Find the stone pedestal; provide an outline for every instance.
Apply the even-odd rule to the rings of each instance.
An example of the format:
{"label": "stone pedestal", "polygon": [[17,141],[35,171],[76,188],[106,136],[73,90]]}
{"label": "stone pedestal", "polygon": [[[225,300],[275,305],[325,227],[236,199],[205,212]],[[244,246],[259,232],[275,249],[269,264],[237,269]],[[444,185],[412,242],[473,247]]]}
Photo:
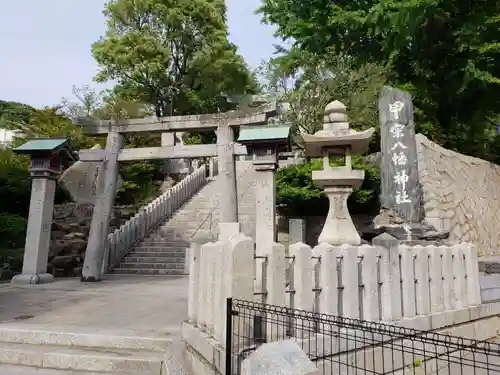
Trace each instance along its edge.
{"label": "stone pedestal", "polygon": [[306,243],[306,223],[304,219],[292,218],[293,219],[289,219],[289,246],[293,245],[293,244],[301,242],[302,243]]}
{"label": "stone pedestal", "polygon": [[318,239],[318,243],[327,243],[331,245],[340,245],[345,244],[360,245],[361,239],[355,227],[351,217],[348,211],[347,200],[353,190],[351,187],[331,186],[333,187],[325,187],[324,191],[329,200],[329,211],[322,231]]}
{"label": "stone pedestal", "polygon": [[33,175],[32,187],[29,212],[22,274],[14,276],[12,280],[12,284],[38,284],[51,282],[55,279],[51,274],[47,273],[47,266],[50,244],[54,199],[56,184],[55,179],[57,175],[47,172],[42,176]]}
{"label": "stone pedestal", "polygon": [[234,133],[232,128],[224,124],[220,124],[217,130],[217,143],[218,169],[219,173],[217,179],[220,191],[220,223],[238,223],[237,195],[236,174],[234,155]]}
{"label": "stone pedestal", "polygon": [[274,160],[256,160],[253,162],[255,170],[258,172],[258,178],[256,186],[256,255],[262,255],[267,253],[266,249],[276,241],[276,189],[275,174],[277,167],[277,162]]}
{"label": "stone pedestal", "polygon": [[[256,230],[255,234],[256,242],[256,248],[255,252],[256,256],[265,256],[269,253],[273,243],[277,241],[276,220],[276,191],[275,172],[277,168],[277,160],[255,160],[253,163],[256,171],[259,172],[256,185]],[[255,290],[259,292],[263,290],[263,258],[258,258],[257,261],[255,285]]]}
{"label": "stone pedestal", "polygon": [[106,148],[106,156],[99,174],[99,180],[104,179],[104,184],[102,192],[97,198],[93,213],[92,221],[86,251],[81,280],[84,281],[100,281],[102,277],[102,267],[106,247],[112,208],[115,200],[118,175],[118,153],[122,149],[124,140],[123,135],[114,131],[108,133]]}

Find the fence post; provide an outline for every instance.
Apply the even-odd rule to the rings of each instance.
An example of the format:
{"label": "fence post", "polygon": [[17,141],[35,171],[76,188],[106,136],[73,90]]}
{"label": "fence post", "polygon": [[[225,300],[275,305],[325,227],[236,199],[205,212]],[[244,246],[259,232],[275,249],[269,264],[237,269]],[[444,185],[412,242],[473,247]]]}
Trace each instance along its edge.
{"label": "fence post", "polygon": [[402,292],[403,306],[404,318],[411,318],[416,316],[415,289],[414,257],[413,249],[405,245],[400,245],[401,263]]}
{"label": "fence post", "polygon": [[481,304],[481,297],[479,279],[479,272],[477,258],[477,251],[475,247],[471,244],[463,244],[465,257],[466,257],[466,265],[465,263],[467,279],[466,281],[467,289],[468,305],[473,306]]}
{"label": "fence post", "polygon": [[428,247],[429,260],[430,270],[429,268],[430,278],[430,292],[431,296],[430,300],[431,306],[431,313],[435,313],[440,312],[444,310],[443,293],[443,287],[442,264],[441,253],[438,247],[433,246]]}
{"label": "fence post", "polygon": [[445,311],[451,310],[455,308],[454,297],[454,286],[452,262],[452,248],[445,246],[440,246],[439,249],[441,250],[442,258],[442,267],[443,289],[443,297],[444,307]]}
{"label": "fence post", "polygon": [[342,279],[343,283],[342,304],[343,308],[342,311],[342,315],[349,318],[359,319],[359,281],[358,246],[353,246],[346,244],[340,245],[340,252],[342,256]]}
{"label": "fence post", "polygon": [[417,315],[428,315],[430,312],[430,296],[429,273],[429,262],[428,249],[419,245],[415,245],[413,250],[415,257],[415,277],[417,281],[416,284],[416,311]]}
{"label": "fence post", "polygon": [[[286,307],[286,295],[285,291],[286,283],[286,269],[287,263],[285,257],[285,248],[283,244],[274,243],[269,248],[267,255],[267,263],[266,272],[264,275],[266,282],[262,284],[265,285],[267,294],[266,303],[272,305],[283,307]],[[285,338],[285,330],[286,322],[284,321],[280,324],[279,320],[267,317],[265,317],[267,323],[266,332],[268,342],[279,340]]]}
{"label": "fence post", "polygon": [[378,321],[380,317],[379,310],[379,293],[377,282],[378,282],[377,275],[377,251],[373,246],[365,245],[360,246],[360,255],[362,256],[361,267],[362,298],[362,310],[360,318],[367,321]]}
{"label": "fence post", "polygon": [[[372,240],[372,245],[382,247],[387,250],[383,253],[387,254],[385,261],[382,257],[381,265],[387,265],[387,274],[386,276],[381,268],[382,277],[388,285],[382,285],[381,295],[382,313],[382,319],[389,319],[393,321],[401,319],[402,315],[401,300],[402,302],[401,280],[399,244],[399,240],[387,233],[383,233]],[[387,308],[389,314],[384,313],[384,308]]]}
{"label": "fence post", "polygon": [[453,267],[454,282],[455,298],[455,308],[458,309],[464,307],[465,305],[466,298],[464,294],[465,288],[465,267],[462,249],[460,245],[455,245],[452,247]]}
{"label": "fence post", "polygon": [[319,308],[318,312],[325,314],[338,315],[338,279],[337,256],[337,248],[325,243],[322,243],[314,248],[313,253],[320,257],[319,282],[321,289],[319,301]]}
{"label": "fence post", "polygon": [[226,298],[226,323],[225,342],[225,346],[226,350],[225,355],[225,375],[232,375],[232,346],[233,348],[232,341],[232,331],[233,309],[233,302],[232,298]]}
{"label": "fence post", "polygon": [[[293,266],[293,279],[292,283],[293,287],[293,293],[292,302],[290,307],[294,309],[303,310],[310,312],[313,310],[313,274],[312,249],[307,245],[303,243],[298,243],[291,246],[289,252],[294,257]],[[298,313],[299,318],[292,319],[292,329],[296,337],[301,338],[307,336],[309,332],[307,330],[302,330],[298,327],[302,325],[296,320],[300,320],[300,312]]]}

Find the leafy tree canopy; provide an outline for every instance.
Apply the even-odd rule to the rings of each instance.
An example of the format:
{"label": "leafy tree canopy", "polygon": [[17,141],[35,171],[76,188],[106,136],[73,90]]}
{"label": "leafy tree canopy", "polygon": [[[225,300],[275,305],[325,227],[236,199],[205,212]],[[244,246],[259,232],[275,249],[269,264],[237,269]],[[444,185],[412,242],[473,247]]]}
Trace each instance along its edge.
{"label": "leafy tree canopy", "polygon": [[487,143],[491,141],[493,125],[499,120],[500,96],[500,3],[496,0],[483,0],[476,2],[461,0],[370,0],[366,1],[328,0],[263,0],[260,10],[265,22],[275,25],[279,36],[292,41],[296,51],[305,51],[321,58],[342,55],[349,56],[358,68],[367,63],[382,64],[389,73],[389,82],[411,92],[414,96],[414,102],[420,130],[445,146],[466,153],[491,159]]}
{"label": "leafy tree canopy", "polygon": [[111,0],[106,3],[104,13],[107,18],[107,31],[104,37],[93,45],[92,52],[100,67],[96,80],[102,82],[114,79],[118,82],[117,91],[122,97],[130,98],[154,105],[156,116],[215,112],[219,107],[222,111],[228,105],[222,94],[239,94],[256,89],[256,84],[241,56],[237,54],[236,47],[227,40],[226,11],[224,2],[220,0],[181,0],[173,2],[166,0]]}
{"label": "leafy tree canopy", "polygon": [[[302,52],[292,49],[263,65],[259,70],[259,75],[264,88],[279,101],[286,104],[280,120],[291,124],[294,136],[294,143],[300,147],[302,142],[300,134],[312,134],[322,128],[325,108],[329,102],[336,100],[343,102],[347,107],[350,124],[354,129],[363,130],[372,127],[378,127],[379,122],[377,101],[379,93],[386,81],[386,71],[379,65],[372,63],[367,63],[358,68],[352,66],[351,59],[345,58],[331,57],[319,58],[307,52]],[[378,143],[376,138],[374,145],[377,152]]]}

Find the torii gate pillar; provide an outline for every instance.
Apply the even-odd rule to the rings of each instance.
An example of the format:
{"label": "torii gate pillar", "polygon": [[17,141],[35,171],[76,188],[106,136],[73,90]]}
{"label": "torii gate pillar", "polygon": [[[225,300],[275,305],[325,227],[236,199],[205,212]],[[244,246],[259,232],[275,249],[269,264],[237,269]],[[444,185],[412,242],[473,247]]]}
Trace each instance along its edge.
{"label": "torii gate pillar", "polygon": [[217,133],[217,149],[219,173],[217,178],[220,189],[220,200],[219,204],[220,210],[219,238],[222,239],[235,236],[239,233],[240,227],[238,220],[237,189],[234,151],[234,131],[232,127],[223,123],[218,126]]}
{"label": "torii gate pillar", "polygon": [[102,265],[107,244],[107,238],[109,230],[109,224],[116,195],[118,175],[118,155],[124,144],[124,135],[115,131],[109,131],[107,138],[105,159],[102,163],[102,168],[98,177],[98,184],[102,187],[101,192],[97,197],[94,208],[82,272],[81,281],[95,282],[101,280],[102,276]]}

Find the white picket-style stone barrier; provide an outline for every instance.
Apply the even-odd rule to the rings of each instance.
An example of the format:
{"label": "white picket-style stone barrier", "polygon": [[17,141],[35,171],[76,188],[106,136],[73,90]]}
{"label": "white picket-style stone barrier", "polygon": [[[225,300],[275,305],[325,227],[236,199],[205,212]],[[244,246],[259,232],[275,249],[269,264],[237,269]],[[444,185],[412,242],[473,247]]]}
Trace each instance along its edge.
{"label": "white picket-style stone barrier", "polygon": [[[192,244],[190,255],[189,322],[222,343],[225,336],[226,298],[230,297],[309,311],[372,321],[395,322],[410,318],[461,309],[481,304],[477,256],[477,251],[473,245],[466,243],[449,246],[411,246],[401,245],[388,249],[384,247],[367,245],[357,246],[348,245],[336,246],[321,244],[313,248],[301,243],[292,244],[286,257],[284,245],[275,243],[271,245],[264,259],[254,259],[254,245],[251,239],[242,235],[227,241],[201,245]],[[263,267],[263,283],[255,283],[256,267]],[[264,290],[254,290],[254,285],[263,285]]]}
{"label": "white picket-style stone barrier", "polygon": [[199,191],[207,182],[207,166],[204,164],[167,191],[142,208],[129,220],[119,228],[112,233],[108,235],[108,243],[103,264],[103,273],[113,266],[129,252],[137,243],[143,239],[162,222],[174,214],[177,209],[187,200]]}

